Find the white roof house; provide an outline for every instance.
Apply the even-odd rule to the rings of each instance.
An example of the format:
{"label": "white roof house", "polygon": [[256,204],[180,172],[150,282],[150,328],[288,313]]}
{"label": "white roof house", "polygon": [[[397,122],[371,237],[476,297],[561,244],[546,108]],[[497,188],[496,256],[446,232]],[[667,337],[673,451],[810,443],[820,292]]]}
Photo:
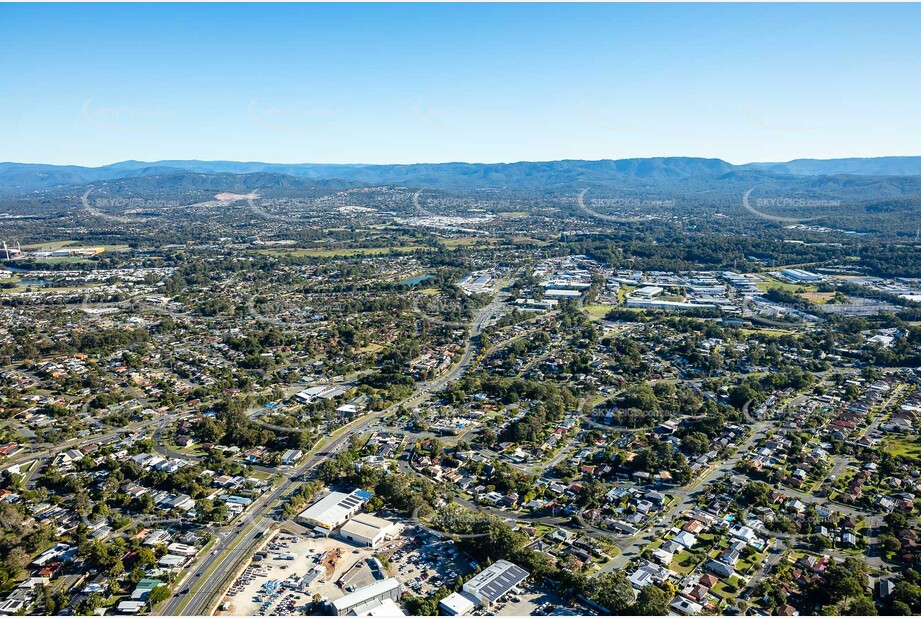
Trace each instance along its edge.
{"label": "white roof house", "polygon": [[656,286],[644,286],[634,291],[633,295],[647,298],[651,298],[660,294],[664,291],[662,287]]}
{"label": "white roof house", "polygon": [[198,548],[182,543],[170,543],[167,547],[168,552],[176,555],[189,557],[198,554]]}
{"label": "white roof house", "polygon": [[674,599],[670,605],[671,608],[680,614],[690,616],[699,614],[703,608],[701,605],[681,596],[679,596]]}
{"label": "white roof house", "polygon": [[633,572],[628,578],[632,586],[639,589],[647,585],[652,584],[654,580],[653,575],[650,571],[640,568]]}
{"label": "white roof house", "polygon": [[184,566],[189,561],[187,557],[171,554],[167,554],[159,558],[158,565],[165,568],[176,568]]}
{"label": "white roof house", "polygon": [[155,530],[148,535],[143,541],[143,545],[148,546],[152,546],[161,543],[165,542],[171,537],[170,533],[164,530]]}
{"label": "white roof house", "polygon": [[682,531],[675,536],[673,540],[677,543],[689,549],[693,547],[697,542],[696,536],[686,531]]}
{"label": "white roof house", "polygon": [[146,605],[146,601],[121,601],[117,607],[117,611],[124,614],[135,614],[141,611]]}
{"label": "white roof house", "polygon": [[730,529],[730,536],[743,540],[747,543],[757,538],[756,532],[748,526],[736,525]]}

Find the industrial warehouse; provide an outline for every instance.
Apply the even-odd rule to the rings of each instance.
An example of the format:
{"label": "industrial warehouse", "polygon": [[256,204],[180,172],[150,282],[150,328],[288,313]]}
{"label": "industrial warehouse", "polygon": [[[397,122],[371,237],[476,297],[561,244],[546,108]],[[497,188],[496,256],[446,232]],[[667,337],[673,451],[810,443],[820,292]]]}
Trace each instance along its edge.
{"label": "industrial warehouse", "polygon": [[339,532],[339,537],[362,546],[371,547],[376,547],[385,540],[392,537],[396,530],[396,525],[387,520],[367,514],[360,514],[355,516],[343,525]]}
{"label": "industrial warehouse", "polygon": [[467,615],[479,606],[488,608],[500,601],[503,597],[513,591],[529,577],[529,573],[520,567],[506,560],[498,560],[475,576],[463,585],[462,592],[450,594],[439,602],[439,609],[446,615]]}
{"label": "industrial warehouse", "polygon": [[397,601],[401,596],[401,584],[397,579],[392,577],[377,582],[333,601],[329,605],[335,616],[344,616],[349,614],[358,615],[379,605],[386,600]]}
{"label": "industrial warehouse", "polygon": [[328,534],[354,516],[373,495],[363,490],[357,489],[348,494],[340,492],[332,492],[299,514],[297,518],[298,523],[312,528],[322,534]]}

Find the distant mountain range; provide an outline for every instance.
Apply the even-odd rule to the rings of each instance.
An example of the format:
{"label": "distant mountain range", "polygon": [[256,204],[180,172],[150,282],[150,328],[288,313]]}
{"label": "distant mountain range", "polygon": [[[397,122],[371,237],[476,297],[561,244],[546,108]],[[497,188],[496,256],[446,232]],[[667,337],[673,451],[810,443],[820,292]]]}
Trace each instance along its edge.
{"label": "distant mountain range", "polygon": [[[0,163],[0,192],[8,195],[67,188],[137,178],[139,187],[169,185],[207,185],[204,175],[245,175],[233,183],[238,188],[256,187],[270,176],[273,183],[286,183],[280,176],[311,180],[331,187],[338,186],[396,184],[414,187],[457,189],[499,188],[529,190],[549,190],[579,186],[607,187],[706,183],[718,178],[763,180],[798,177],[841,176],[921,176],[921,156],[817,160],[803,159],[780,163],[755,163],[736,166],[719,159],[671,157],[593,161],[575,160],[497,164],[456,163],[393,165],[335,164],[278,164],[254,162],[171,160],[153,162],[127,161],[99,167],[62,166],[39,164]],[[838,178],[832,184],[840,185],[845,180]],[[180,178],[195,175],[199,178]]]}

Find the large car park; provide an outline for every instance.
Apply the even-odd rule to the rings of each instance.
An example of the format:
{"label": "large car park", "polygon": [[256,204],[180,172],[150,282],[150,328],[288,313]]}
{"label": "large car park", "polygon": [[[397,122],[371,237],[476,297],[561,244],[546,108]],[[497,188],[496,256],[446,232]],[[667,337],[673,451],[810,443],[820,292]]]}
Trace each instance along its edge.
{"label": "large car park", "polygon": [[400,580],[408,592],[419,595],[427,594],[443,586],[450,586],[462,575],[473,571],[473,566],[455,546],[452,540],[444,540],[429,542],[424,539],[430,536],[424,532],[417,536],[403,539],[382,548],[381,554],[389,561],[392,574]]}

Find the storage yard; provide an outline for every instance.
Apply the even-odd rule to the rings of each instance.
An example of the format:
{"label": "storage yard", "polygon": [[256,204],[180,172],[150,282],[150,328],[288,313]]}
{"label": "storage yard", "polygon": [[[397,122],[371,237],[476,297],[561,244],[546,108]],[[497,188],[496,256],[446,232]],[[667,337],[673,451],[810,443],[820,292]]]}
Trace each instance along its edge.
{"label": "storage yard", "polygon": [[374,549],[360,548],[334,538],[308,538],[280,532],[274,536],[261,552],[257,553],[249,567],[236,579],[219,605],[222,609],[215,615],[285,615],[301,613],[305,606],[309,606],[316,595],[332,600],[348,593],[336,584],[345,574],[350,579],[346,586],[367,585],[377,576],[386,576],[379,570],[373,570],[368,567],[352,569],[357,565],[373,557]]}
{"label": "storage yard", "polygon": [[366,547],[334,537],[311,537],[283,532],[276,533],[254,557],[249,565],[233,582],[219,605],[215,615],[295,615],[307,611],[314,601],[330,602],[394,576],[401,583],[403,592],[419,595],[431,594],[442,586],[449,586],[459,577],[472,572],[474,567],[466,556],[457,550],[452,541],[439,539],[418,528],[395,525],[395,537],[376,548]]}

